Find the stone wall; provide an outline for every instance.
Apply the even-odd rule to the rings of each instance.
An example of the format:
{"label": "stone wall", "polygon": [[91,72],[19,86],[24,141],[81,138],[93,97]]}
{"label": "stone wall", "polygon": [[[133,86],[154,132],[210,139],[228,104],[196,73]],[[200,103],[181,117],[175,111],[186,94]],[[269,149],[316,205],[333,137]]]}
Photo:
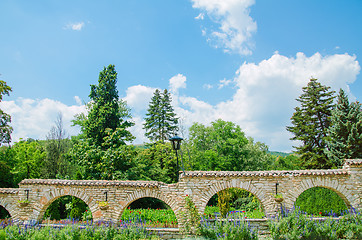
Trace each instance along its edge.
{"label": "stone wall", "polygon": [[[222,190],[229,188],[241,188],[253,193],[260,201],[267,216],[274,216],[281,205],[274,200],[273,195],[278,183],[278,192],[282,194],[284,198],[283,204],[290,209],[300,194],[311,187],[323,187],[333,190],[344,200],[347,205],[360,209],[362,196],[362,159],[346,160],[343,169],[325,170],[264,171],[245,171],[239,172],[217,171],[189,171],[180,174],[180,181],[175,184],[168,184],[152,181],[112,181],[88,180],[26,179],[19,184],[19,188],[5,189],[0,189],[0,205],[7,209],[13,219],[21,221],[41,220],[48,206],[57,199],[63,196],[70,195],[80,198],[89,206],[95,220],[103,219],[116,221],[120,221],[123,211],[135,200],[145,197],[152,197],[162,200],[172,208],[180,224],[182,224],[182,213],[186,195],[191,197],[200,213],[203,213],[208,202],[213,195]],[[108,209],[100,209],[98,202],[107,200],[109,204]],[[25,206],[19,206],[19,200],[29,200],[29,204]]]}

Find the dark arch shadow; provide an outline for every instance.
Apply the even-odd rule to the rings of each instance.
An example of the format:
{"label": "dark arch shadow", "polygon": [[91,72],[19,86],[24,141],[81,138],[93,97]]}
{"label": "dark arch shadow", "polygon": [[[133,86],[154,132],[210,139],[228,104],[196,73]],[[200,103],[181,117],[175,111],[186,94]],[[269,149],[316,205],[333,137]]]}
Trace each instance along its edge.
{"label": "dark arch shadow", "polygon": [[81,199],[77,197],[70,195],[65,195],[52,199],[52,200],[47,207],[41,220],[62,220],[66,219],[71,220],[69,219],[76,220],[84,220],[84,221],[92,219],[92,214],[90,209],[88,205]]}
{"label": "dark arch shadow", "polygon": [[9,212],[2,206],[0,204],[0,219],[7,219],[11,218],[11,216]]}
{"label": "dark arch shadow", "polygon": [[339,216],[344,211],[348,209],[348,204],[345,199],[342,198],[334,189],[330,189],[325,187],[313,187],[306,190],[299,195],[295,202],[294,206],[304,212],[309,214],[326,216],[329,215]]}
{"label": "dark arch shadow", "polygon": [[[223,196],[228,198],[229,206],[230,208],[227,214],[228,217],[259,218],[263,218],[265,215],[264,210],[260,201],[253,193],[244,189],[235,187],[233,188],[226,188],[216,193],[211,197],[206,205],[204,213],[204,217],[209,219],[211,219],[223,216],[218,205],[218,198]],[[224,194],[227,193],[228,197]]]}

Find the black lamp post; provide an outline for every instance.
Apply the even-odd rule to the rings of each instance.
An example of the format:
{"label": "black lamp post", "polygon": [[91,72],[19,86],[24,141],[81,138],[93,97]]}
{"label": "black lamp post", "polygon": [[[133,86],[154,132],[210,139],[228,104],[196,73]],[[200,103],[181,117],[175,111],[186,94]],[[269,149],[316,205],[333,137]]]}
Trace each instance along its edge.
{"label": "black lamp post", "polygon": [[179,166],[178,155],[177,151],[180,150],[181,142],[184,139],[176,135],[175,136],[170,138],[169,140],[172,142],[172,146],[176,153],[177,163],[177,182],[179,179]]}

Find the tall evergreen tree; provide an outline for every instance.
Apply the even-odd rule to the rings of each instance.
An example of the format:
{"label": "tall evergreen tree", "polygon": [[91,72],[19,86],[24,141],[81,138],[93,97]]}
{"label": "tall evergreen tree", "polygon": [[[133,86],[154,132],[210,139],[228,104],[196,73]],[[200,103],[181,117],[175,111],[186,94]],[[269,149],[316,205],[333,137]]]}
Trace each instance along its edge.
{"label": "tall evergreen tree", "polygon": [[295,135],[290,140],[299,140],[302,144],[299,146],[295,146],[296,152],[301,155],[301,166],[304,168],[316,168],[321,169],[334,167],[335,165],[334,161],[329,161],[325,153],[325,150],[327,146],[326,142],[328,135],[328,128],[330,125],[331,112],[333,108],[334,91],[329,91],[330,87],[325,86],[318,82],[317,79],[312,78],[306,87],[303,87],[303,94],[296,100],[301,103],[300,107],[296,107],[291,120],[293,126],[288,126],[286,129]]}
{"label": "tall evergreen tree", "polygon": [[350,104],[347,96],[344,91],[340,89],[338,97],[338,101],[335,108],[332,112],[331,120],[331,124],[328,130],[329,138],[327,142],[328,146],[327,155],[332,159],[339,163],[339,165],[343,165],[343,159],[362,158],[362,110],[360,102],[354,102]]}
{"label": "tall evergreen tree", "polygon": [[98,85],[91,85],[91,91],[89,96],[91,100],[88,115],[84,120],[84,130],[86,138],[90,139],[96,146],[101,146],[105,142],[105,138],[112,134],[117,130],[118,144],[124,145],[126,141],[135,139],[127,129],[135,124],[127,120],[131,116],[125,102],[119,100],[118,91],[116,87],[117,79],[117,73],[114,65],[110,65],[99,74]]}
{"label": "tall evergreen tree", "polygon": [[133,163],[131,157],[135,152],[132,146],[127,146],[125,141],[132,141],[134,138],[128,129],[135,124],[129,120],[131,117],[130,110],[127,106],[126,102],[118,99],[118,92],[116,88],[117,76],[114,65],[110,65],[102,71],[99,76],[98,85],[91,85],[91,91],[89,96],[92,101],[87,104],[88,114],[78,114],[72,124],[81,126],[82,133],[78,139],[72,138],[75,142],[67,157],[78,163],[80,167],[79,170],[78,178],[91,179],[127,179],[127,172]]}
{"label": "tall evergreen tree", "polygon": [[163,142],[171,137],[174,132],[178,130],[178,119],[171,104],[171,97],[169,92],[165,89],[162,94],[158,89],[156,89],[149,105],[148,111],[146,114],[144,128],[146,131],[145,136],[149,138],[152,141],[159,141]]}

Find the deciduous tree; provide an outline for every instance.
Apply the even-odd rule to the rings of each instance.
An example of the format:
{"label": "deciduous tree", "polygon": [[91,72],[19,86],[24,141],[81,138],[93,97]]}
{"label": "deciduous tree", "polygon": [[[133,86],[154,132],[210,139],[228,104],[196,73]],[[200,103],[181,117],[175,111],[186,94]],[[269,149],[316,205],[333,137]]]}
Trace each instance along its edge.
{"label": "deciduous tree", "polygon": [[[10,143],[11,141],[11,134],[13,129],[9,124],[11,121],[11,116],[0,109],[0,145],[4,143]],[[10,95],[8,94],[12,91],[11,87],[8,86],[5,81],[0,80],[0,102],[2,101],[3,95]]]}
{"label": "deciduous tree", "polygon": [[189,130],[189,139],[187,145],[190,149],[191,161],[185,161],[187,169],[208,171],[213,170],[236,171],[259,170],[266,170],[273,157],[268,154],[266,145],[261,143],[254,143],[252,138],[247,138],[239,126],[231,122],[224,121],[220,119],[219,120],[212,122],[210,126],[205,126],[202,124],[196,123],[191,126]]}

